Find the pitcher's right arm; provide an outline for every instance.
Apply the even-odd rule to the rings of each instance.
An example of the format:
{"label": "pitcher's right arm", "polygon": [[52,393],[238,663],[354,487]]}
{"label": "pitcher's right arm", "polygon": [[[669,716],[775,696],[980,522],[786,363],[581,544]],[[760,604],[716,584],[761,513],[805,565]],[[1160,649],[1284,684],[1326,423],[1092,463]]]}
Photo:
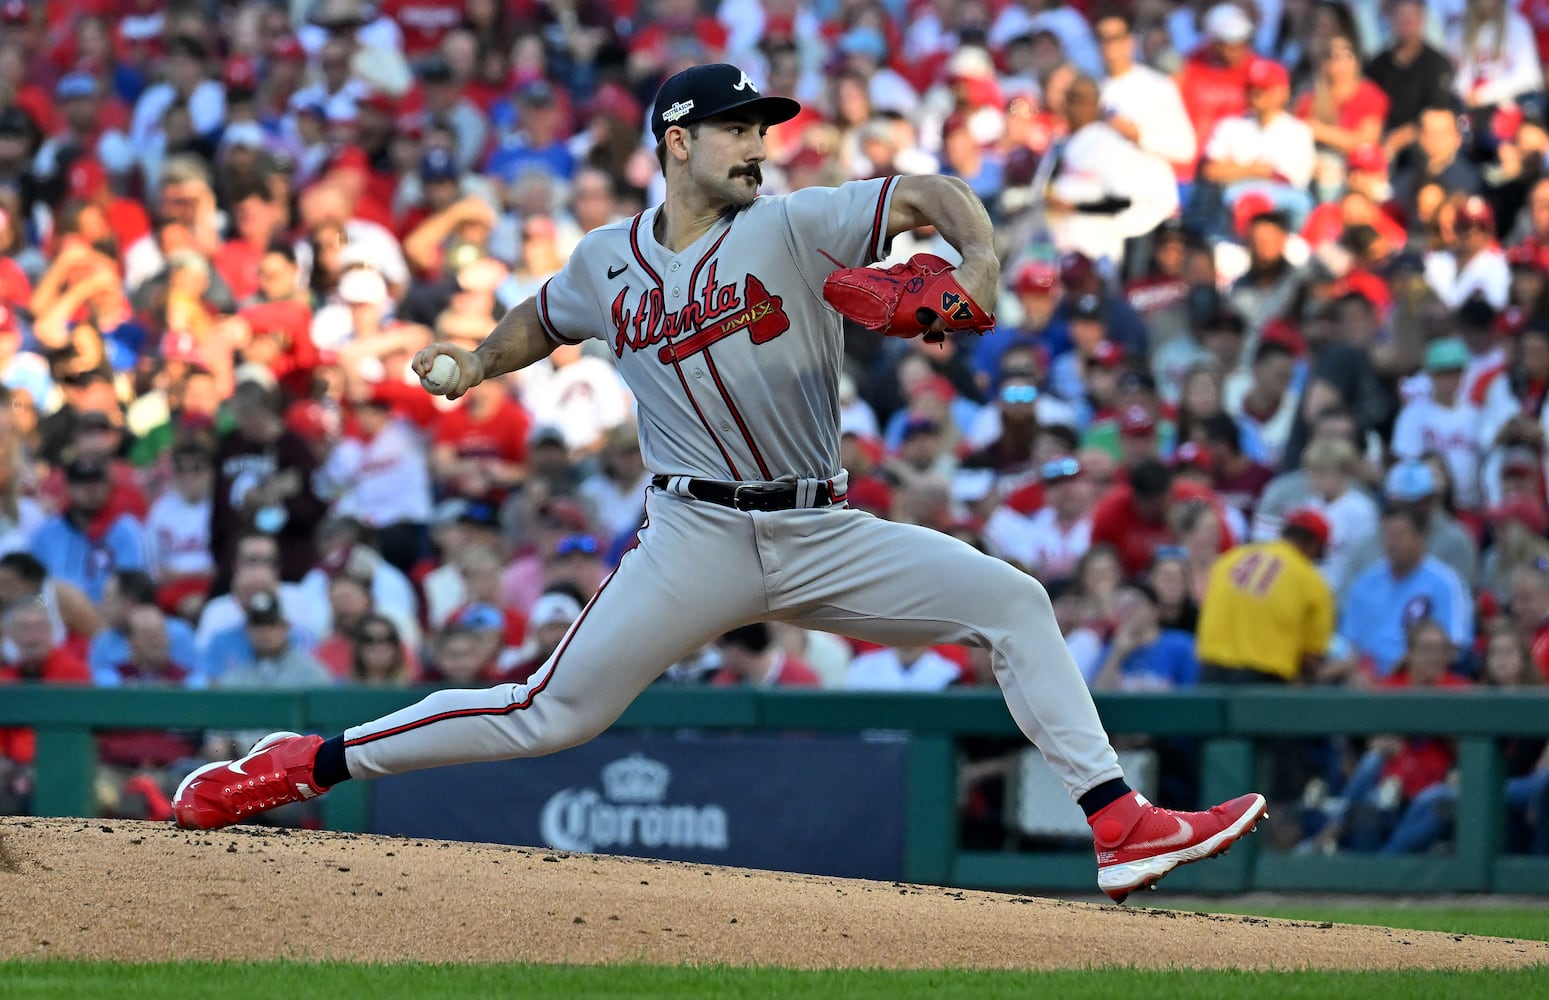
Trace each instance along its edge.
{"label": "pitcher's right arm", "polygon": [[527,299],[506,313],[476,350],[470,351],[457,345],[443,342],[432,343],[417,353],[412,364],[413,370],[422,377],[428,374],[436,358],[441,355],[451,356],[458,363],[459,377],[443,394],[450,399],[456,399],[484,380],[498,377],[524,368],[548,356],[558,344],[548,336],[540,320],[536,296]]}

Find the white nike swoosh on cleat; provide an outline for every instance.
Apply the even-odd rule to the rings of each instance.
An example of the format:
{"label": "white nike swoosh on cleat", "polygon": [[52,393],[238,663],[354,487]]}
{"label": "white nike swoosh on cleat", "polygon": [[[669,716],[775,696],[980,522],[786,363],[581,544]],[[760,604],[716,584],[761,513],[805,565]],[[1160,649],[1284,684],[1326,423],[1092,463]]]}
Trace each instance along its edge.
{"label": "white nike swoosh on cleat", "polygon": [[1194,829],[1188,821],[1178,818],[1179,830],[1169,837],[1141,844],[1125,845],[1126,850],[1144,850],[1180,846],[1188,843],[1194,838]]}
{"label": "white nike swoosh on cleat", "polygon": [[228,765],[229,769],[240,775],[246,776],[246,772],[242,768],[243,759],[233,760]]}

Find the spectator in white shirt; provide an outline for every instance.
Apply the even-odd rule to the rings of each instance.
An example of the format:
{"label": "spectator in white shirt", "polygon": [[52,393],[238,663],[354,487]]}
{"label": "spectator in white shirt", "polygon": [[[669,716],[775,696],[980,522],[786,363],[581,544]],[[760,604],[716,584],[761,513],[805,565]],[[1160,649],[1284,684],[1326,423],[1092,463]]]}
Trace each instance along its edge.
{"label": "spectator in white shirt", "polygon": [[1461,509],[1475,509],[1480,505],[1478,428],[1480,419],[1479,409],[1459,394],[1463,374],[1472,357],[1461,338],[1449,337],[1433,341],[1427,348],[1424,367],[1430,378],[1430,395],[1410,401],[1399,413],[1392,436],[1392,451],[1398,458],[1418,460],[1428,453],[1438,453],[1446,463],[1453,485],[1455,505]]}
{"label": "spectator in white shirt", "polygon": [[[1480,297],[1498,312],[1508,305],[1511,281],[1510,266],[1497,242],[1494,213],[1488,202],[1478,196],[1468,196],[1453,211],[1451,249],[1431,251],[1425,257],[1425,277],[1431,288],[1449,308],[1457,309],[1470,298]],[[1442,232],[1446,231],[1444,214]]]}
{"label": "spectator in white shirt", "polygon": [[1330,527],[1329,542],[1320,568],[1331,589],[1338,594],[1346,578],[1349,558],[1363,540],[1376,535],[1380,522],[1379,511],[1374,500],[1357,486],[1355,476],[1358,466],[1358,458],[1352,444],[1342,440],[1327,440],[1310,444],[1303,456],[1303,463],[1313,495],[1308,506],[1322,513]]}
{"label": "spectator in white shirt", "polygon": [[1145,65],[1136,62],[1132,15],[1125,11],[1114,10],[1101,14],[1094,27],[1106,75],[1101,87],[1101,101],[1109,125],[1122,136],[1138,146],[1142,152],[1158,158],[1175,170],[1192,166],[1197,155],[1197,138],[1176,85],[1170,78]]}
{"label": "spectator in white shirt", "polygon": [[651,480],[651,473],[645,468],[640,452],[636,427],[631,424],[625,424],[608,431],[606,448],[600,455],[600,470],[580,483],[580,494],[591,506],[595,522],[603,531],[606,541],[614,542],[641,526],[644,514],[645,494]]}
{"label": "spectator in white shirt", "polygon": [[1543,78],[1538,49],[1532,25],[1505,0],[1469,0],[1462,18],[1449,39],[1447,50],[1457,58],[1457,70],[1454,78],[1457,95],[1469,109],[1486,109],[1543,90]]}
{"label": "spectator in white shirt", "polygon": [[1023,515],[1005,506],[997,507],[985,524],[984,535],[996,555],[1020,566],[1041,579],[1064,579],[1072,576],[1079,561],[1091,546],[1091,512],[1094,497],[1090,482],[1083,476],[1080,463],[1075,457],[1063,457],[1044,463],[1039,472],[1044,489],[1044,506],[1032,515]]}
{"label": "spectator in white shirt", "polygon": [[208,580],[215,574],[210,540],[211,496],[213,485],[213,469],[209,451],[198,442],[181,442],[172,451],[173,480],[171,489],[167,490],[153,503],[148,512],[145,532],[148,552],[147,572],[158,585],[165,586],[179,581]]}
{"label": "spectator in white shirt", "polygon": [[1063,253],[1079,252],[1096,262],[1119,263],[1123,259],[1125,239],[1151,231],[1179,208],[1178,190],[1174,173],[1120,134],[1103,119],[1098,85],[1090,77],[1078,77],[1067,90],[1063,113],[1071,135],[1059,152],[1059,160],[1046,199],[1055,246]]}
{"label": "spectator in white shirt", "polygon": [[315,474],[315,489],[320,497],[334,500],[334,513],[361,521],[375,530],[378,549],[388,561],[407,573],[424,554],[426,531],[432,513],[432,491],[428,456],[429,446],[422,431],[409,420],[393,415],[390,395],[378,389],[356,407],[355,415],[361,436],[342,440],[336,445],[325,464]]}
{"label": "spectator in white shirt", "polygon": [[586,354],[580,345],[558,345],[548,359],[523,371],[520,382],[521,402],[531,415],[535,426],[552,425],[563,429],[566,445],[574,455],[590,454],[601,448],[608,431],[630,421],[633,401],[614,367],[608,360]]}
{"label": "spectator in white shirt", "polygon": [[165,59],[166,80],[146,88],[136,103],[131,122],[130,137],[137,149],[144,151],[160,144],[162,123],[170,107],[179,102],[186,104],[194,132],[201,137],[213,134],[224,124],[226,113],[225,90],[219,82],[204,77],[204,65],[207,58],[203,42],[185,36],[175,38],[168,43]]}
{"label": "spectator in white shirt", "polygon": [[[241,537],[236,544],[230,591],[211,599],[202,609],[196,629],[195,642],[201,658],[208,652],[212,640],[218,635],[245,623],[245,604],[260,592],[277,593],[283,616],[312,641],[320,634],[318,607],[310,604],[298,585],[279,582],[279,551],[274,536],[255,532]],[[326,599],[321,610],[326,611]]]}
{"label": "spectator in white shirt", "polygon": [[1285,110],[1289,100],[1289,74],[1279,62],[1256,58],[1247,72],[1250,113],[1221,121],[1205,144],[1203,173],[1204,179],[1225,186],[1225,202],[1229,207],[1249,192],[1261,192],[1269,196],[1277,209],[1290,213],[1293,232],[1299,230],[1312,205],[1308,191],[1317,158],[1311,127]]}
{"label": "spectator in white shirt", "polygon": [[924,647],[886,647],[857,655],[846,670],[844,688],[855,690],[919,691],[940,691],[962,680],[962,672],[957,664],[931,649]]}

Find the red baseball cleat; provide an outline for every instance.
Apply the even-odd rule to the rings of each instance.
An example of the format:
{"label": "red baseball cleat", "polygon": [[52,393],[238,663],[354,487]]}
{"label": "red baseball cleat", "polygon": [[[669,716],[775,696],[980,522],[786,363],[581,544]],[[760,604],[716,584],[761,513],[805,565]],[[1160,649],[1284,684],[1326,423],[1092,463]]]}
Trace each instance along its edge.
{"label": "red baseball cleat", "polygon": [[214,829],[235,824],[278,806],[317,797],[327,790],[317,785],[312,774],[314,756],[324,740],[316,735],[304,736],[289,732],[277,732],[260,740],[247,755],[237,760],[211,763],[194,770],[178,786],[172,802],[173,816],[178,826],[187,829]]}
{"label": "red baseball cleat", "polygon": [[1138,793],[1132,793],[1110,804],[1088,819],[1095,839],[1099,887],[1117,903],[1122,903],[1133,890],[1151,887],[1179,865],[1223,854],[1267,816],[1266,799],[1260,794],[1246,794],[1201,813],[1173,811],[1154,806]]}

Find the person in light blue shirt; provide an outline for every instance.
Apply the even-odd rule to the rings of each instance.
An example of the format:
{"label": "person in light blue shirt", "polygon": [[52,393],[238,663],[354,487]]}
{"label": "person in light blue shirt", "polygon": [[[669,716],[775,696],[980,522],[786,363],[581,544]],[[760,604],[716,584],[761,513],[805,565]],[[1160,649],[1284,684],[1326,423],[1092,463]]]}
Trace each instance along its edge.
{"label": "person in light blue shirt", "polygon": [[[156,587],[150,576],[142,570],[116,570],[107,580],[100,606],[106,625],[92,639],[88,649],[88,664],[92,672],[94,684],[99,687],[120,686],[123,679],[119,668],[134,659],[129,638],[129,621],[136,608],[156,605]],[[171,662],[187,671],[195,671],[199,662],[193,629],[186,621],[169,616],[165,623],[170,649]]]}
{"label": "person in light blue shirt", "polygon": [[1385,558],[1356,575],[1347,586],[1341,602],[1339,632],[1357,654],[1369,660],[1378,676],[1387,677],[1405,653],[1407,629],[1417,621],[1430,617],[1440,623],[1458,649],[1470,648],[1473,638],[1473,606],[1470,593],[1456,572],[1442,561],[1428,554],[1424,512],[1412,504],[1393,504],[1383,514],[1380,539]]}
{"label": "person in light blue shirt", "polygon": [[99,515],[108,501],[111,488],[106,462],[79,457],[66,466],[67,503],[65,511],[41,524],[32,539],[32,552],[52,575],[79,588],[94,602],[100,601],[109,575],[118,569],[145,569],[146,555],[141,525],[132,515],[123,514],[105,525],[99,523]]}

